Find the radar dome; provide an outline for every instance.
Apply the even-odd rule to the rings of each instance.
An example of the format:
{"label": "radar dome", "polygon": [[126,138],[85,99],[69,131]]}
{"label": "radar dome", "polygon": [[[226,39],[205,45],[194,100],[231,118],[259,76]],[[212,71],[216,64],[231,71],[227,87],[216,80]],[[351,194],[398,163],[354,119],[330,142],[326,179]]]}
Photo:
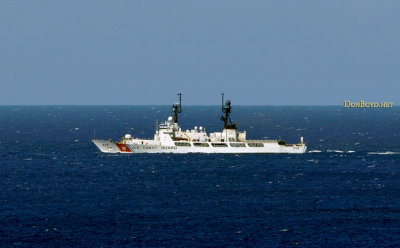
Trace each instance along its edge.
{"label": "radar dome", "polygon": [[129,139],[133,137],[129,134],[126,134],[125,137],[127,139]]}
{"label": "radar dome", "polygon": [[173,118],[174,117],[169,116],[171,117],[168,117],[168,121],[171,122],[172,122]]}

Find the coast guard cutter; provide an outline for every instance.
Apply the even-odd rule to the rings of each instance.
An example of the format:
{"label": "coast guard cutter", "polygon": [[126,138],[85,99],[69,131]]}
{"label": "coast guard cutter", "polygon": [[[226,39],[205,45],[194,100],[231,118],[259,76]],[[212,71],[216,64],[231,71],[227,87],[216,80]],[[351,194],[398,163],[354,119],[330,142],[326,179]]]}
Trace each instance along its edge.
{"label": "coast guard cutter", "polygon": [[224,128],[222,132],[215,132],[207,134],[205,128],[196,126],[191,130],[182,130],[178,123],[178,114],[182,112],[181,102],[182,96],[179,92],[179,104],[173,104],[174,117],[169,116],[168,120],[158,126],[153,139],[147,139],[135,138],[128,133],[118,142],[114,142],[110,140],[101,140],[95,139],[91,141],[104,153],[306,153],[307,146],[303,141],[303,136],[299,144],[287,144],[282,140],[246,140],[246,131],[238,132],[236,125],[232,121],[230,117],[231,109],[231,103],[228,99],[224,104],[224,96],[222,93],[222,112],[225,114],[220,118],[224,123]]}

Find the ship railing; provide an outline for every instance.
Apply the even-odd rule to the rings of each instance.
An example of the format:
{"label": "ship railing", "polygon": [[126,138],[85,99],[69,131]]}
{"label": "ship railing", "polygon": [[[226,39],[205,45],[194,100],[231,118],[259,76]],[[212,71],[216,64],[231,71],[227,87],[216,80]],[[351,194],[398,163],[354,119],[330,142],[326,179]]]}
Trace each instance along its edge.
{"label": "ship railing", "polygon": [[275,143],[279,141],[277,140],[247,140],[244,142],[249,143]]}
{"label": "ship railing", "polygon": [[118,143],[126,144],[126,141],[138,140],[145,141],[154,141],[154,139],[146,138],[135,138],[133,137],[128,139],[126,138],[122,138]]}
{"label": "ship railing", "polygon": [[133,137],[128,139],[126,138],[122,138],[122,140],[154,140],[150,138],[139,138]]}

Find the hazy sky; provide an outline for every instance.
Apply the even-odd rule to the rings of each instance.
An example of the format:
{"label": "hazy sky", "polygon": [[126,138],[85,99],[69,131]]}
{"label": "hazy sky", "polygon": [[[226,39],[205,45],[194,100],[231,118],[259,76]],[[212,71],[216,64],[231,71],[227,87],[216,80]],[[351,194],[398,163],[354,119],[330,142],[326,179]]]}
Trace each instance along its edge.
{"label": "hazy sky", "polygon": [[221,90],[234,104],[251,105],[330,105],[343,104],[343,100],[390,101],[400,104],[400,1],[370,1],[366,0],[332,1],[203,1],[105,1],[101,0],[89,1],[13,1],[1,0],[0,5],[0,104],[170,104],[176,101],[176,92],[183,91],[183,104],[209,105],[219,104]]}

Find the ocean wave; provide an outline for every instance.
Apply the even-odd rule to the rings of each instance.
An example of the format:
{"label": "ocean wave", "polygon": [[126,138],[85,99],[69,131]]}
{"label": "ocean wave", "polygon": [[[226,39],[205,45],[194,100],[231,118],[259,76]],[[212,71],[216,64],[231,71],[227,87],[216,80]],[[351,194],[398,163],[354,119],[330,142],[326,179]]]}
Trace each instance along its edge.
{"label": "ocean wave", "polygon": [[355,151],[353,150],[344,151],[340,150],[327,150],[327,152],[332,153],[355,153]]}
{"label": "ocean wave", "polygon": [[338,150],[327,150],[327,152],[341,153],[344,153],[344,151]]}
{"label": "ocean wave", "polygon": [[391,155],[400,154],[400,152],[397,152],[388,151],[384,152],[368,152],[368,154],[373,155]]}
{"label": "ocean wave", "polygon": [[308,151],[308,153],[320,153],[322,151],[318,150],[310,150],[312,151]]}

